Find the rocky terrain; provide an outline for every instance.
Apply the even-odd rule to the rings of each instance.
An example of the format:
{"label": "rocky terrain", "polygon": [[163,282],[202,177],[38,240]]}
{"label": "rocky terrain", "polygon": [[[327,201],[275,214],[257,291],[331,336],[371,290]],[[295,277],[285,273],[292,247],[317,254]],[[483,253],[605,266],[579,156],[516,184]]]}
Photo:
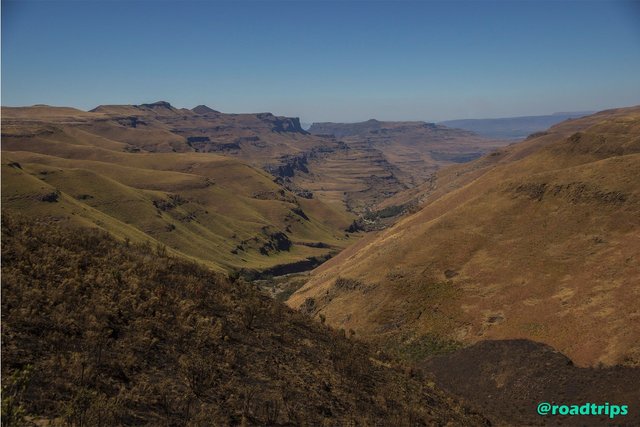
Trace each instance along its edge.
{"label": "rocky terrain", "polygon": [[355,123],[314,123],[309,129],[309,133],[321,135],[333,135],[352,147],[373,150],[380,153],[382,158],[394,168],[397,179],[409,188],[426,182],[434,172],[443,166],[471,161],[492,150],[507,143],[483,138],[472,132],[424,122],[386,122],[373,119],[365,122]]}
{"label": "rocky terrain", "polygon": [[[332,136],[315,136],[302,129],[298,118],[279,117],[269,113],[247,114],[224,114],[201,104],[192,110],[175,108],[165,101],[139,105],[101,105],[88,112],[63,107],[35,106],[2,109],[3,167],[3,203],[10,210],[27,211],[36,216],[47,216],[80,224],[93,224],[124,238],[140,241],[147,239],[216,267],[241,271],[250,276],[256,271],[291,272],[316,265],[346,246],[351,241],[345,230],[358,231],[366,227],[349,228],[358,215],[367,212],[383,201],[422,180],[412,169],[392,163],[380,149],[356,141],[348,143]],[[425,139],[437,137],[424,134]]]}
{"label": "rocky terrain", "polygon": [[[422,183],[439,167],[452,163],[469,161],[505,143],[482,138],[472,133],[423,122],[381,122],[373,120],[359,124],[313,124],[308,132],[302,129],[298,118],[281,117],[268,113],[246,114],[224,114],[201,104],[192,110],[175,108],[165,101],[150,104],[134,105],[101,105],[87,113],[71,109],[57,109],[45,106],[3,109],[3,122],[8,125],[18,126],[39,123],[45,128],[48,120],[103,138],[127,144],[125,149],[134,152],[192,152],[213,153],[234,158],[278,176],[285,187],[305,197],[315,197],[360,214],[389,196]],[[63,119],[64,110],[71,118]]]}
{"label": "rocky terrain", "polygon": [[[290,191],[267,172],[230,156],[195,151],[184,137],[173,132],[170,123],[182,117],[195,117],[196,113],[176,109],[165,103],[137,106],[100,107],[94,112],[42,106],[23,108],[2,108],[2,199],[4,211],[21,213],[36,218],[48,218],[81,226],[90,225],[108,231],[118,238],[164,246],[170,251],[201,261],[218,270],[251,272],[317,258],[326,258],[351,242],[344,231],[355,218],[341,206],[328,204],[316,198]],[[158,117],[169,117],[164,124]]]}

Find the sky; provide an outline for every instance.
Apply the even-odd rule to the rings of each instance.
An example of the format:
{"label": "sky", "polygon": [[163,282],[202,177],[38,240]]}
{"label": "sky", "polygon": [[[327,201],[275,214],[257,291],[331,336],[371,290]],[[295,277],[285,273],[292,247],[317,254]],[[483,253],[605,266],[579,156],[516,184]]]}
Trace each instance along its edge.
{"label": "sky", "polygon": [[640,1],[300,1],[97,1],[2,1],[1,104],[5,106],[44,104],[90,109],[102,104],[138,104],[164,100],[177,107],[191,108],[202,103],[224,112],[263,112],[300,117],[302,121],[418,120],[435,121],[460,118],[479,118],[545,114],[562,111],[588,111],[640,104]]}

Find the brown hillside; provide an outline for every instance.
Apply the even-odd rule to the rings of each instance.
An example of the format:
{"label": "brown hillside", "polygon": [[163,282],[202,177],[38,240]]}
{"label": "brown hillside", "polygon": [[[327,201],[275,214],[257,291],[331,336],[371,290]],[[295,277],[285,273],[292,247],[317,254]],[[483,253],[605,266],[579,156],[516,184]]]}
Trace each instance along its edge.
{"label": "brown hillside", "polygon": [[82,425],[93,426],[138,425],[189,426],[218,425],[486,425],[486,419],[465,410],[452,398],[428,385],[418,376],[410,376],[391,361],[374,358],[367,347],[291,310],[243,282],[234,283],[194,263],[168,256],[160,247],[119,243],[96,229],[71,229],[49,222],[33,221],[2,215],[2,425]]}
{"label": "brown hillside", "polygon": [[[496,425],[511,426],[532,426],[551,425],[574,426],[640,426],[640,395],[637,388],[640,381],[640,367],[622,367],[592,368],[576,367],[570,359],[546,345],[525,340],[505,340],[501,341],[483,341],[450,354],[433,357],[421,365],[433,375],[437,385],[460,396],[477,408],[482,408],[483,413]],[[564,416],[558,415],[540,416],[536,409],[540,402],[571,405],[582,405],[586,403],[621,405],[628,405],[627,416],[594,415]]]}
{"label": "brown hillside", "polygon": [[552,345],[580,365],[623,363],[636,366],[640,360],[640,236],[640,107],[607,111],[562,123],[544,133],[471,163],[443,171],[423,195],[425,199],[422,209],[389,229],[361,241],[315,271],[311,281],[291,297],[290,304],[316,314],[322,313],[331,325],[354,329],[361,336],[390,343],[400,342],[404,348],[445,348],[456,342],[469,343],[489,339],[528,338]]}

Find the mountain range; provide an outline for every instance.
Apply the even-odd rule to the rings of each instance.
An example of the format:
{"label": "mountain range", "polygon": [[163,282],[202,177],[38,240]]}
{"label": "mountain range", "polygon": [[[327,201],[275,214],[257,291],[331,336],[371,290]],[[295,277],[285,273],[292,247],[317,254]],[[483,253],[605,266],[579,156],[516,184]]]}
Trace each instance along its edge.
{"label": "mountain range", "polygon": [[[640,375],[640,107],[619,108],[571,118],[541,130],[543,121],[527,120],[498,123],[490,138],[451,123],[369,121],[358,123],[315,123],[305,129],[298,119],[265,113],[226,114],[204,105],[185,110],[161,101],[137,105],[101,105],[89,111],[54,106],[2,107],[2,220],[3,422],[44,425],[63,421],[77,425],[544,425],[534,409],[538,401],[573,402],[604,399],[637,406]],[[563,425],[600,425],[607,418],[554,418]],[[536,131],[517,143],[499,133],[531,126]],[[636,425],[635,413],[615,424]]]}
{"label": "mountain range", "polygon": [[88,112],[64,107],[34,106],[2,109],[3,167],[3,201],[5,208],[85,225],[92,224],[123,238],[139,241],[149,240],[219,269],[249,271],[293,271],[315,265],[348,245],[353,239],[344,232],[359,213],[372,208],[385,198],[426,180],[428,172],[451,161],[444,158],[431,162],[426,171],[388,155],[392,151],[414,154],[450,142],[452,155],[465,148],[465,140],[477,150],[488,150],[496,144],[469,133],[433,126],[421,125],[411,128],[411,140],[398,140],[380,148],[359,140],[343,140],[334,136],[317,136],[303,130],[297,118],[278,117],[268,113],[246,114],[224,114],[202,105],[191,110],[175,108],[165,101],[150,104],[100,106]]}
{"label": "mountain range", "polygon": [[546,130],[549,127],[566,120],[583,117],[595,113],[592,111],[585,111],[581,112],[559,112],[548,115],[511,117],[483,119],[464,119],[450,120],[439,122],[439,124],[454,128],[458,128],[471,131],[488,138],[519,140],[523,139],[532,134]]}

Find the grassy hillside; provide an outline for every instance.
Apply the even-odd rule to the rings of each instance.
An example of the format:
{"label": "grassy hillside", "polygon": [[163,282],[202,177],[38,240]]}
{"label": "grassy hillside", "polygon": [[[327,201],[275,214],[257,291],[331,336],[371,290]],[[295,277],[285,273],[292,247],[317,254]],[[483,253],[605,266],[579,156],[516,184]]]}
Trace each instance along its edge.
{"label": "grassy hillside", "polygon": [[[3,117],[2,193],[3,209],[36,217],[47,217],[80,225],[93,225],[108,231],[120,238],[165,245],[170,249],[219,269],[261,270],[306,260],[325,257],[350,243],[344,232],[353,217],[340,206],[327,204],[316,198],[299,197],[275,182],[272,175],[231,158],[211,153],[183,152],[160,152],[162,147],[146,147],[145,140],[161,145],[174,143],[167,139],[151,137],[148,130],[123,126],[114,119],[70,109],[35,107],[31,109],[8,109],[7,117]],[[154,127],[153,135],[160,135],[178,137],[173,133]],[[141,145],[131,146],[129,139]]]}
{"label": "grassy hillside", "polygon": [[243,282],[233,282],[194,263],[167,255],[163,249],[146,244],[121,243],[99,230],[72,228],[53,222],[2,215],[2,425],[159,425],[163,426],[250,425],[487,425],[483,418],[462,408],[457,402],[380,353],[374,356],[364,345],[285,307]]}
{"label": "grassy hillside", "polygon": [[530,338],[554,346],[580,365],[624,363],[630,365],[640,364],[640,312],[640,238],[640,107],[608,111],[559,124],[546,132],[467,165],[444,171],[421,193],[412,196],[424,198],[421,210],[382,232],[361,241],[315,271],[310,282],[292,296],[289,303],[317,315],[322,314],[334,326],[354,329],[358,335],[396,345],[415,356],[487,339]]}
{"label": "grassy hillside", "polygon": [[[39,106],[2,109],[3,135],[8,144],[3,144],[3,150],[35,151],[42,154],[53,154],[63,158],[90,159],[103,158],[110,151],[136,153],[208,153],[233,158],[276,176],[280,184],[302,198],[318,198],[335,209],[360,214],[390,196],[423,183],[442,165],[469,160],[504,143],[484,139],[468,132],[420,122],[376,122],[372,128],[369,121],[359,134],[332,136],[311,134],[302,129],[297,118],[282,117],[267,113],[245,114],[224,114],[204,106],[198,106],[192,110],[175,108],[165,101],[141,105],[102,105],[88,112],[62,107]],[[351,125],[329,124],[334,127]]]}

